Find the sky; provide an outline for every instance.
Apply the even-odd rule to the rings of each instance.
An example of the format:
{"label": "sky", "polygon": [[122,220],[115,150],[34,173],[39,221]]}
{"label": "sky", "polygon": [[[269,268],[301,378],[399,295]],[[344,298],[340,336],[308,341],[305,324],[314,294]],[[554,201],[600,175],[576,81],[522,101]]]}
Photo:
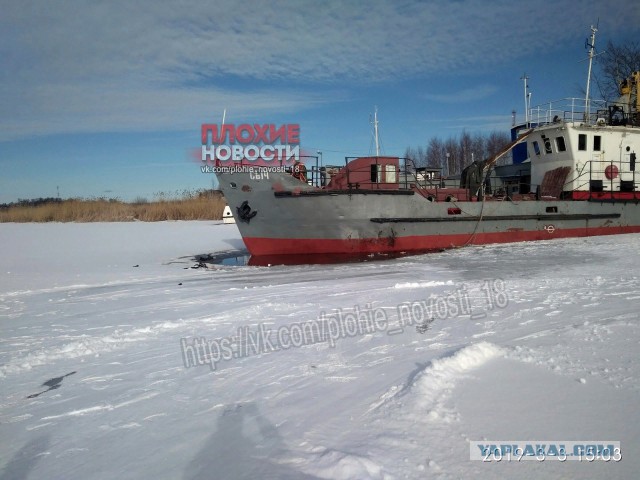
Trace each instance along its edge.
{"label": "sky", "polygon": [[619,44],[640,39],[640,2],[629,0],[564,0],[529,2],[495,0],[351,1],[284,0],[254,1],[61,1],[57,2],[0,0],[0,203],[47,196],[157,199],[159,192],[178,196],[183,191],[212,187],[214,175],[199,171],[200,128],[203,123],[220,123],[226,109],[226,123],[299,124],[301,147],[308,152],[321,151],[324,164],[342,164],[345,157],[373,153],[371,114],[377,106],[382,153],[401,156],[407,147],[425,145],[431,137],[449,138],[468,132],[508,131],[514,109],[520,119],[524,117],[523,73],[528,74],[533,106],[558,98],[583,96],[587,73],[585,42],[592,24],[599,24],[595,47],[604,47],[609,40]]}

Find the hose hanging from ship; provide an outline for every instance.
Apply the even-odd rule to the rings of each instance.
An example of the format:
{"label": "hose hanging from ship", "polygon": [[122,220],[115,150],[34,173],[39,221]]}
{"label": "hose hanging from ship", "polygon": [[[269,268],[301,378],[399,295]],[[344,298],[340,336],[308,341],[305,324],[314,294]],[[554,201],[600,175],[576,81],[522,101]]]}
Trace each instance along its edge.
{"label": "hose hanging from ship", "polygon": [[499,159],[510,151],[517,145],[524,141],[534,130],[530,129],[522,134],[515,140],[502,149],[492,157],[480,162],[475,162],[464,169],[461,175],[461,188],[467,188],[471,197],[476,195],[481,204],[481,208],[479,217],[474,229],[469,238],[461,247],[465,247],[472,243],[476,236],[484,216],[485,198],[485,183],[491,168]]}

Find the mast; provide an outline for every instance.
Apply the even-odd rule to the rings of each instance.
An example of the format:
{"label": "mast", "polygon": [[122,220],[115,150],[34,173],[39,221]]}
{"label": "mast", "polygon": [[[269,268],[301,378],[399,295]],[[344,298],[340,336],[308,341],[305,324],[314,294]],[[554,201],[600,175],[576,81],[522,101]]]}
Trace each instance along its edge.
{"label": "mast", "polygon": [[374,115],[374,122],[373,120],[374,128],[375,147],[376,149],[376,157],[380,156],[379,140],[378,129],[377,108],[377,106],[375,106]]}
{"label": "mast", "polygon": [[595,47],[595,34],[598,30],[592,24],[591,29],[591,38],[587,42],[587,46],[589,46],[589,53],[588,57],[589,61],[587,82],[586,86],[585,109],[585,120],[588,126],[590,123],[590,101],[589,97],[590,93],[590,81],[592,68],[592,64],[594,55]]}
{"label": "mast", "polygon": [[526,73],[520,78],[523,80],[524,84],[524,90],[525,112],[525,123],[527,127],[529,124],[529,101],[530,97],[528,94],[528,86],[527,82],[529,77],[527,77]]}

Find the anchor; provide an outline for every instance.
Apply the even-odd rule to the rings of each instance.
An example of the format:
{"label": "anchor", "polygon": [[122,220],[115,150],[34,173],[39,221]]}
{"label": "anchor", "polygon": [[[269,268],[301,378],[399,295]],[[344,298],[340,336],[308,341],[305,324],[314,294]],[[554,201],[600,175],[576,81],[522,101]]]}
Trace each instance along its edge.
{"label": "anchor", "polygon": [[253,211],[247,201],[245,199],[239,207],[237,207],[237,212],[240,219],[248,223],[250,223],[251,218],[256,217],[257,211]]}

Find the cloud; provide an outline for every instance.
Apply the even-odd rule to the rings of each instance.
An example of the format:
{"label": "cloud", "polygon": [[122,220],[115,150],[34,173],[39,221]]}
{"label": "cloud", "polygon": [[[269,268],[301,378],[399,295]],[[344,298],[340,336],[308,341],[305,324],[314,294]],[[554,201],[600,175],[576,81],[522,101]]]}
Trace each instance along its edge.
{"label": "cloud", "polygon": [[472,88],[462,90],[455,92],[443,94],[440,93],[436,94],[430,94],[426,93],[422,95],[422,98],[431,101],[454,104],[459,103],[467,103],[480,100],[489,97],[498,91],[498,87],[493,85],[479,85]]}
{"label": "cloud", "polygon": [[44,85],[34,90],[20,105],[13,115],[0,118],[0,140],[8,140],[37,135],[102,132],[165,131],[193,130],[200,124],[219,120],[224,109],[228,107],[231,118],[249,119],[278,112],[279,114],[297,111],[324,102],[320,96],[293,92],[254,91],[241,93],[217,88],[193,88],[143,87],[134,86],[127,88],[100,83],[92,84]]}
{"label": "cloud", "polygon": [[[572,0],[533,3],[469,0],[319,2],[315,0],[259,0],[250,2],[181,0],[170,2],[112,0],[108,2],[63,1],[43,2],[24,0],[5,4],[0,22],[0,54],[4,64],[0,72],[1,140],[40,134],[71,132],[177,128],[195,123],[200,116],[226,107],[240,114],[260,114],[302,110],[333,99],[336,90],[451,72],[471,75],[475,71],[488,71],[502,63],[532,53],[546,54],[568,39],[584,33],[585,26],[600,14],[602,27],[613,31],[640,18],[640,7],[621,2],[584,1],[577,10]],[[485,85],[456,95],[491,95],[491,87]],[[432,99],[450,103],[457,97],[432,95]]]}
{"label": "cloud", "polygon": [[506,129],[511,127],[512,121],[511,115],[487,115],[483,116],[463,117],[455,117],[444,121],[443,128],[454,131],[459,132],[464,130],[472,132],[488,132],[495,131],[504,132]]}

